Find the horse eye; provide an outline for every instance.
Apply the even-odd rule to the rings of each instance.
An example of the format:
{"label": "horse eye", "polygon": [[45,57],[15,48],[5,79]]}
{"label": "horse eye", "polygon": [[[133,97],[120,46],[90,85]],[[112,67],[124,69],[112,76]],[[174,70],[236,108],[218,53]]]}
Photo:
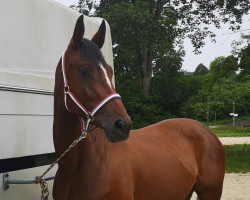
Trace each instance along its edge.
{"label": "horse eye", "polygon": [[89,74],[88,70],[85,69],[81,69],[80,71],[80,75],[83,77],[88,77],[89,75]]}

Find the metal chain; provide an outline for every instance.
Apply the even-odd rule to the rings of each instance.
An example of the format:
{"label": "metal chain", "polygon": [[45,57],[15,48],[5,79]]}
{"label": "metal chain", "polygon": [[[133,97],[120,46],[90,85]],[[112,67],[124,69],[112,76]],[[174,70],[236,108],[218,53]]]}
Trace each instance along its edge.
{"label": "metal chain", "polygon": [[42,193],[41,197],[41,200],[48,200],[49,193],[48,188],[48,184],[42,179],[40,182],[41,190],[41,195]]}
{"label": "metal chain", "polygon": [[41,194],[42,192],[41,200],[48,200],[49,193],[48,189],[48,185],[44,179],[43,181],[43,178],[55,165],[56,164],[72,149],[83,139],[87,137],[87,133],[90,131],[84,131],[79,138],[74,141],[64,152],[61,156],[56,159],[48,168],[40,177],[37,177],[36,184],[38,184],[39,183],[41,187]]}

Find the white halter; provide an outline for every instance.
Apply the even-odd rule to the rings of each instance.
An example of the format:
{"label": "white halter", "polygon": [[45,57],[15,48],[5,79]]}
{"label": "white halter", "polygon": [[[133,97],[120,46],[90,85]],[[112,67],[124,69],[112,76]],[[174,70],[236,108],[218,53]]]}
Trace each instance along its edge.
{"label": "white halter", "polygon": [[76,115],[79,120],[81,126],[82,138],[85,138],[90,130],[88,130],[89,123],[93,120],[94,116],[99,109],[103,106],[110,101],[114,99],[119,99],[122,97],[117,93],[113,93],[109,95],[100,102],[90,111],[87,110],[75,96],[72,92],[69,87],[67,78],[66,74],[65,65],[65,54],[66,50],[65,50],[62,57],[62,69],[64,84],[64,101],[66,109],[70,112],[71,112],[68,107],[67,101],[67,97],[69,96],[81,110],[85,113],[87,118],[86,122],[86,126],[83,118],[77,115]]}

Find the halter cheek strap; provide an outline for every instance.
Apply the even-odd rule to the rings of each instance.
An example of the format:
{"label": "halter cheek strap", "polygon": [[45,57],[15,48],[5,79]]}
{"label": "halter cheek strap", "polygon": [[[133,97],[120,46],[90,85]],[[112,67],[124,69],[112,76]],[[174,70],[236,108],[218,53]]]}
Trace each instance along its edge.
{"label": "halter cheek strap", "polygon": [[110,101],[114,99],[119,99],[122,97],[117,93],[113,93],[109,95],[100,102],[90,111],[88,111],[86,107],[83,106],[79,100],[78,100],[70,89],[67,78],[66,74],[65,65],[65,54],[66,50],[65,50],[62,57],[62,71],[64,83],[64,101],[66,109],[71,113],[72,113],[69,108],[68,105],[68,97],[70,97],[77,106],[85,113],[86,117],[87,118],[86,123],[82,117],[78,115],[76,115],[80,123],[81,129],[82,134],[81,137],[84,138],[87,136],[87,132],[88,132],[91,130],[87,128],[92,120],[93,120],[94,116],[97,112],[99,110],[106,104]]}

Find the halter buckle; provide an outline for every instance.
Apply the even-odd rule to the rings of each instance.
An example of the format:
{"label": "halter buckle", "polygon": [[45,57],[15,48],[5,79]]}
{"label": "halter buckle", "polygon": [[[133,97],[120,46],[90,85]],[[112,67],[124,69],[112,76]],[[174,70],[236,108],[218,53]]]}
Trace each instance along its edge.
{"label": "halter buckle", "polygon": [[68,85],[64,87],[64,92],[67,93],[68,93],[69,89],[69,86]]}

